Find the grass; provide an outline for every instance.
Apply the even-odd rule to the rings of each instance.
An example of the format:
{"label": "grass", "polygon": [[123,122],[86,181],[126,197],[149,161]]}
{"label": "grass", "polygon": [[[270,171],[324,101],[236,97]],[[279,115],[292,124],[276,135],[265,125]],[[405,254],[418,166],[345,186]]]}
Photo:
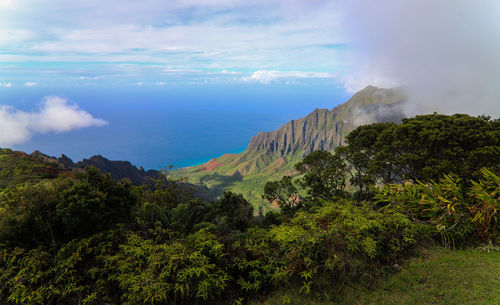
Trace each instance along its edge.
{"label": "grass", "polygon": [[261,304],[271,305],[278,304],[345,305],[350,304],[354,305],[377,304],[397,305],[432,304],[458,304],[462,305],[473,304],[482,304],[487,305],[500,304],[500,251],[496,250],[488,253],[477,249],[457,250],[450,250],[438,247],[425,251],[422,257],[412,259],[402,267],[401,271],[380,281],[376,287],[369,289],[355,284],[347,290],[341,298],[330,295],[325,299],[342,299],[338,301],[320,300],[316,297],[297,294],[280,292],[269,297],[265,302],[253,303],[254,305]]}

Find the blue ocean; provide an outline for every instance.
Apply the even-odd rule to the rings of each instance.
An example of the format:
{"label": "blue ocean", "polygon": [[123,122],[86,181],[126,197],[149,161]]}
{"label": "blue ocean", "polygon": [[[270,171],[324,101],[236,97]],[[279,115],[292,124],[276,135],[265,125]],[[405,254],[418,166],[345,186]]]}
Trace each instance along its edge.
{"label": "blue ocean", "polygon": [[112,160],[127,160],[146,169],[159,169],[172,165],[176,168],[200,164],[226,153],[236,153],[245,150],[252,136],[279,128],[283,123],[305,116],[316,108],[331,108],[346,101],[350,97],[341,86],[285,85],[245,84],[247,85],[219,85],[147,88],[135,86],[130,88],[117,87],[43,88],[11,88],[0,91],[0,104],[9,105],[25,111],[36,110],[42,97],[56,95],[64,98],[90,113],[95,117],[106,120],[109,124],[105,126],[82,129],[64,133],[35,134],[28,142],[16,145],[10,148],[30,153],[35,150],[54,156],[65,154],[76,161],[98,154]]}

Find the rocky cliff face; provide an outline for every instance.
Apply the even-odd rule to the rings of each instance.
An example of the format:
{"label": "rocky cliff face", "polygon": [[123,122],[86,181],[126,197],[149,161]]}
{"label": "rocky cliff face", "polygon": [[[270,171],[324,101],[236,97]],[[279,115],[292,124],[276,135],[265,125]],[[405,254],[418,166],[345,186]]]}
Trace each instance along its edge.
{"label": "rocky cliff face", "polygon": [[88,166],[94,166],[102,172],[105,173],[109,173],[113,179],[120,180],[124,178],[129,178],[134,185],[139,185],[150,179],[155,179],[159,177],[159,172],[155,170],[150,170],[146,171],[141,167],[139,169],[128,161],[115,161],[109,160],[100,155],[93,156],[89,159],[84,159],[75,164],[71,159],[63,154],[60,158],[52,157],[44,154],[39,151],[35,151],[29,155],[44,162],[56,164],[61,169],[71,171],[79,171]]}
{"label": "rocky cliff face", "polygon": [[326,109],[317,109],[304,118],[297,120],[292,120],[277,130],[265,133],[260,133],[251,139],[248,149],[250,151],[257,151],[269,153],[276,153],[282,156],[294,154],[300,151],[307,153],[317,150],[332,150],[337,146],[343,144],[343,138],[346,132],[352,130],[356,124],[351,120],[335,120],[335,113]]}
{"label": "rocky cliff face", "polygon": [[300,151],[307,155],[316,150],[332,150],[336,147],[344,144],[344,139],[347,133],[360,125],[375,122],[400,121],[404,116],[401,105],[407,99],[400,89],[382,89],[370,86],[353,95],[349,101],[330,110],[326,109],[316,109],[312,113],[301,119],[288,122],[277,130],[265,133],[260,133],[252,138],[248,147],[248,152],[262,152],[276,154],[281,156],[292,155]]}
{"label": "rocky cliff face", "polygon": [[128,161],[112,161],[107,159],[100,155],[96,155],[91,157],[90,159],[84,159],[76,164],[79,168],[84,168],[88,166],[93,166],[97,168],[104,173],[110,173],[112,178],[118,180],[126,178],[130,179],[134,185],[139,185],[150,179],[157,179],[159,176],[159,172],[155,170],[151,170],[145,171],[141,166],[139,169]]}

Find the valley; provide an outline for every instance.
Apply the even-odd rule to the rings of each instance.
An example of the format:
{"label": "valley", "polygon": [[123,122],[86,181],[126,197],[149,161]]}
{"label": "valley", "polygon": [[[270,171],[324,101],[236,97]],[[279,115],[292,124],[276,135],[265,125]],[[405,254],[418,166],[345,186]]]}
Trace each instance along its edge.
{"label": "valley", "polygon": [[346,102],[330,110],[326,109],[316,109],[306,117],[291,121],[276,130],[268,132],[260,132],[250,140],[248,147],[244,152],[237,154],[225,154],[204,164],[179,169],[169,172],[169,176],[173,178],[187,177],[189,183],[208,188],[213,196],[219,196],[225,191],[233,191],[241,194],[256,208],[266,211],[272,208],[262,197],[264,186],[267,181],[278,180],[284,176],[297,174],[294,167],[304,156],[316,150],[323,150],[332,151],[337,147],[345,144],[345,136],[359,125],[380,122],[399,122],[404,116],[403,108],[407,98],[402,88],[386,89],[369,86],[354,95]]}

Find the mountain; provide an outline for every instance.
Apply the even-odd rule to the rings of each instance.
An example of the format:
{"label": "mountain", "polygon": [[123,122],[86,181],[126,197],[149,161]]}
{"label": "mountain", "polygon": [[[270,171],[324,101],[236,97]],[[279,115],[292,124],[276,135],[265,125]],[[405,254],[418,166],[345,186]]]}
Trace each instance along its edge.
{"label": "mountain", "polygon": [[107,159],[100,155],[96,155],[91,157],[90,159],[84,159],[76,164],[77,167],[84,168],[88,166],[93,166],[97,168],[102,172],[106,173],[110,173],[112,178],[119,180],[126,178],[130,179],[134,185],[139,185],[150,179],[156,179],[160,176],[160,172],[156,170],[151,170],[145,171],[141,166],[139,169],[128,161],[112,161]]}
{"label": "mountain", "polygon": [[100,170],[101,172],[110,174],[113,179],[118,180],[128,178],[135,185],[140,185],[150,179],[157,179],[159,176],[159,171],[151,170],[145,171],[141,166],[139,169],[128,161],[115,161],[109,160],[100,155],[93,156],[89,159],[84,159],[76,163],[75,163],[68,157],[62,154],[60,158],[57,158],[46,155],[37,150],[30,154],[30,157],[36,158],[44,162],[55,164],[59,169],[71,171],[78,171],[83,169],[88,166],[93,166]]}
{"label": "mountain", "polygon": [[[5,148],[0,148],[0,190],[8,187],[27,182],[38,182],[44,179],[52,179],[62,175],[72,176],[77,172],[81,172],[88,166],[94,166],[103,173],[109,173],[113,179],[118,180],[126,178],[130,180],[134,185],[140,185],[152,179],[154,180],[160,177],[161,173],[155,170],[149,170],[145,171],[142,167],[138,168],[127,161],[113,161],[99,155],[74,163],[70,158],[63,154],[58,158],[47,155],[37,150],[30,154],[20,151],[15,151]],[[208,190],[205,186],[199,184],[195,185],[185,182],[181,182],[186,189],[191,192],[193,196],[201,199],[207,201],[216,199],[213,193]]]}
{"label": "mountain", "polygon": [[72,173],[52,163],[45,162],[34,156],[31,156],[23,152],[10,150],[5,148],[0,148],[0,190],[5,188],[10,187],[27,182],[36,182],[45,179],[51,179],[56,177],[61,174],[68,173]]}
{"label": "mountain", "polygon": [[336,147],[344,144],[345,136],[356,127],[365,124],[376,122],[398,122],[404,117],[403,106],[407,99],[403,90],[399,88],[391,89],[385,89],[368,86],[351,97],[347,102],[332,109],[316,109],[306,117],[288,122],[276,130],[268,132],[260,132],[250,140],[248,147],[244,152],[237,154],[225,154],[202,165],[175,170],[171,174],[176,177],[187,177],[189,182],[206,186],[215,194],[220,194],[224,191],[229,190],[241,193],[249,200],[256,205],[266,205],[261,198],[262,190],[266,181],[280,178],[284,175],[294,174],[294,165],[306,155],[316,150],[332,150]]}

